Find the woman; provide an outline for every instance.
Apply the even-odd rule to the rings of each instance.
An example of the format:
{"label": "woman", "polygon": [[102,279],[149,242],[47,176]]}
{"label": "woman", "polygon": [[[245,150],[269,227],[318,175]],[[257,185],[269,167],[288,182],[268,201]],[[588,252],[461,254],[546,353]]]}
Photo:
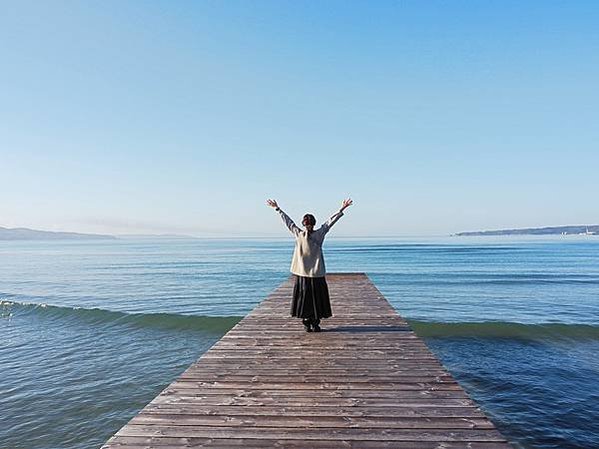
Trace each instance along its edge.
{"label": "woman", "polygon": [[291,310],[291,316],[303,318],[303,323],[307,332],[320,332],[320,319],[332,317],[328,288],[325,277],[325,265],[322,253],[322,246],[325,236],[338,219],[344,215],[343,211],[354,203],[349,197],[342,202],[341,209],[318,229],[314,230],[316,219],[312,214],[305,214],[302,221],[305,230],[301,230],[285,212],[280,208],[275,200],[268,199],[266,204],[276,209],[289,230],[295,237],[296,242],[290,271],[295,275],[295,282]]}

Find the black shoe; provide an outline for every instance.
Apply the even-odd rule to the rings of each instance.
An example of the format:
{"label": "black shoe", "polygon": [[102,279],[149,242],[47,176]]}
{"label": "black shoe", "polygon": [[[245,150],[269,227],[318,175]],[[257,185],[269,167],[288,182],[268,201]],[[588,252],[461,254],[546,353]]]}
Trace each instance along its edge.
{"label": "black shoe", "polygon": [[321,330],[320,325],[319,327],[320,321],[320,319],[312,319],[311,321],[311,325],[314,332],[320,332]]}
{"label": "black shoe", "polygon": [[308,319],[303,319],[302,321],[305,328],[306,332],[312,332],[311,321]]}

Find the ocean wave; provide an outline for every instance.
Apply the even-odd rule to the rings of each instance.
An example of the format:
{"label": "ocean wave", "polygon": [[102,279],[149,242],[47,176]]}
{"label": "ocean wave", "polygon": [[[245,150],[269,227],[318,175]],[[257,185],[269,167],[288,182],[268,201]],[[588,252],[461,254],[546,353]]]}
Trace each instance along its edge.
{"label": "ocean wave", "polygon": [[425,284],[439,286],[457,286],[514,285],[550,285],[554,284],[565,285],[599,285],[599,275],[594,273],[579,273],[575,274],[565,273],[537,273],[533,272],[500,274],[464,272],[463,271],[451,273],[433,273],[425,275],[415,275],[411,273],[401,273],[369,272],[367,275],[381,279],[399,280],[402,285],[420,285]]}
{"label": "ocean wave", "polygon": [[114,311],[98,308],[87,308],[51,305],[43,303],[32,303],[4,300],[0,300],[0,318],[9,319],[13,317],[28,315],[48,319],[72,321],[95,325],[114,325],[156,328],[174,330],[197,330],[218,333],[224,333],[236,324],[242,317],[234,316],[221,317],[217,316],[207,316],[185,315],[173,313],[131,313],[119,311]]}
{"label": "ocean wave", "polygon": [[362,246],[340,247],[331,247],[329,251],[345,253],[358,252],[403,252],[407,251],[418,252],[420,251],[429,253],[432,252],[455,253],[478,253],[513,252],[521,252],[526,250],[515,246],[465,246],[434,244],[389,244],[387,245],[374,245]]}
{"label": "ocean wave", "polygon": [[599,326],[583,324],[549,323],[527,324],[523,323],[495,321],[481,322],[431,322],[410,320],[409,324],[418,335],[424,338],[443,338],[464,337],[487,338],[497,339],[501,338],[527,340],[599,340]]}
{"label": "ocean wave", "polygon": [[[92,325],[108,325],[155,328],[173,330],[193,330],[217,333],[225,333],[243,317],[227,316],[184,315],[175,313],[132,313],[95,308],[87,308],[52,305],[43,303],[32,303],[7,300],[0,300],[0,319],[9,319],[28,315],[33,317],[53,320],[70,321]],[[470,322],[438,322],[409,320],[410,327],[422,338],[454,338],[458,337],[519,339],[526,340],[599,340],[599,325],[556,323],[540,323],[532,324],[496,321]]]}

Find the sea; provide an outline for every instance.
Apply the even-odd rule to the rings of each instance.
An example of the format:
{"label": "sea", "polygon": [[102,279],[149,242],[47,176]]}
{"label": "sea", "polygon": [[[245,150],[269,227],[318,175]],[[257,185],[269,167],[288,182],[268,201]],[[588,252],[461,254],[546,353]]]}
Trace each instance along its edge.
{"label": "sea", "polygon": [[[100,446],[289,276],[293,239],[122,239],[114,240],[30,241],[0,241],[0,449],[86,449]],[[323,246],[328,272],[365,272],[401,315],[406,318],[451,373],[516,448],[599,448],[599,236],[511,237],[470,237],[341,239],[330,236]]]}

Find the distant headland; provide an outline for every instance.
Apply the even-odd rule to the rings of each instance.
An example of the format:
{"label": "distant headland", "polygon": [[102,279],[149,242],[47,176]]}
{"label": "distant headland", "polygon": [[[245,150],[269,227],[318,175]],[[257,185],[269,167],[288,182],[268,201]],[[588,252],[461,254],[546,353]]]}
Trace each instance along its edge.
{"label": "distant headland", "polygon": [[0,226],[0,241],[5,240],[98,240],[133,239],[196,239],[197,237],[187,235],[175,234],[125,234],[119,235],[97,234],[57,231],[49,231],[37,230],[26,228],[8,228]]}
{"label": "distant headland", "polygon": [[558,226],[552,227],[530,228],[509,229],[495,230],[460,232],[451,235],[455,236],[497,236],[520,235],[599,235],[599,225],[572,225],[570,226]]}
{"label": "distant headland", "polygon": [[95,234],[88,234],[72,232],[58,232],[35,230],[27,228],[8,228],[0,227],[0,240],[72,240],[105,239],[116,239],[116,237],[111,235]]}

